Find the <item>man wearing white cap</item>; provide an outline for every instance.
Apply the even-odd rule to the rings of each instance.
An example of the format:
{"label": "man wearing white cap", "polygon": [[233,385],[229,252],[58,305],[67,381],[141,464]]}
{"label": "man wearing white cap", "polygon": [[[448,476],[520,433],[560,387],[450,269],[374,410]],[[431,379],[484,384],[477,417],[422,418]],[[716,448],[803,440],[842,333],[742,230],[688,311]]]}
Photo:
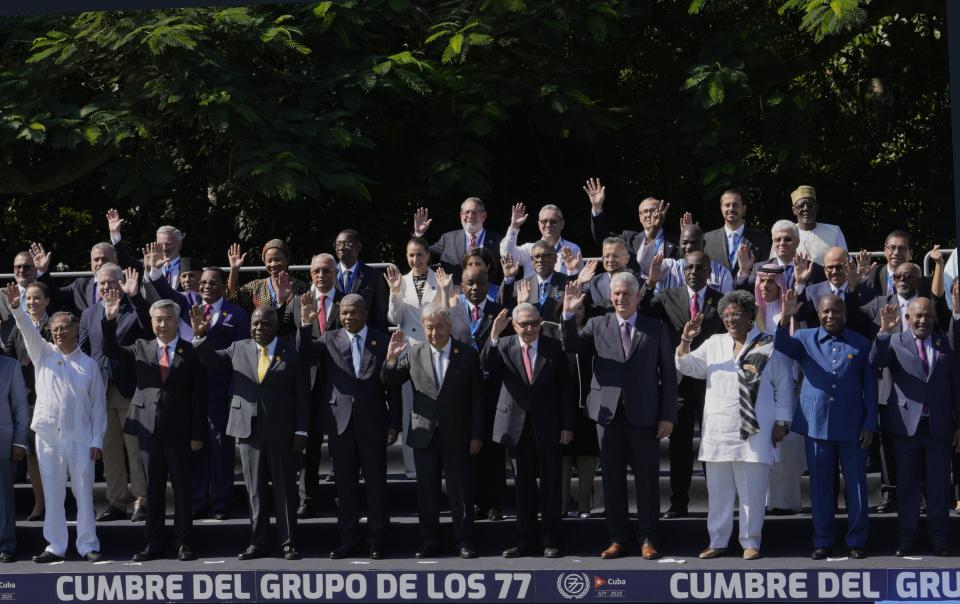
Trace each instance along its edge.
{"label": "man wearing white cap", "polygon": [[829,248],[834,247],[849,248],[839,227],[835,225],[817,222],[818,205],[815,187],[803,185],[796,188],[791,194],[792,209],[797,221],[800,237],[800,242],[798,252],[818,264],[823,264],[823,256]]}

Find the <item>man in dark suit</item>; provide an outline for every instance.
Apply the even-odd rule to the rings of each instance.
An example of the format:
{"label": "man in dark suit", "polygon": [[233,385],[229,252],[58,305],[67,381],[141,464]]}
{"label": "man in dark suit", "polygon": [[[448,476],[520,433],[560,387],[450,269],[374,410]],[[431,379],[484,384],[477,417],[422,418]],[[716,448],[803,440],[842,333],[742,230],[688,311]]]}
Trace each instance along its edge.
{"label": "man in dark suit", "polygon": [[[436,262],[459,283],[460,272],[464,255],[472,249],[478,247],[486,248],[494,259],[490,277],[495,282],[499,282],[500,246],[502,235],[485,229],[484,225],[487,215],[483,201],[477,197],[469,197],[460,205],[460,218],[462,229],[446,232],[430,247],[431,261]],[[419,208],[414,215],[414,236],[424,237],[432,221],[426,208]]]}
{"label": "man in dark suit", "polygon": [[800,239],[799,230],[796,224],[788,220],[779,220],[771,227],[772,245],[772,254],[768,261],[757,263],[757,258],[744,249],[738,259],[738,271],[734,276],[736,288],[751,292],[755,290],[756,270],[760,264],[773,264],[784,267],[787,284],[792,289],[800,285],[817,283],[827,280],[822,265],[809,259],[805,259],[797,255]]}
{"label": "man in dark suit", "polygon": [[803,286],[798,298],[801,306],[796,318],[802,328],[819,326],[818,310],[820,301],[824,295],[833,294],[843,299],[847,307],[847,327],[869,339],[874,335],[874,317],[866,315],[860,307],[867,305],[880,294],[865,284],[861,283],[861,273],[851,266],[847,250],[834,246],[825,252],[823,267],[828,280]]}
{"label": "man in dark suit", "polygon": [[[724,222],[723,227],[705,233],[705,253],[728,269],[735,276],[739,269],[739,254],[748,253],[755,258],[765,258],[769,253],[771,245],[770,237],[764,232],[747,227],[743,220],[747,208],[741,192],[735,189],[727,189],[721,194],[720,207]],[[745,248],[744,252],[740,252],[741,246]]]}
{"label": "man in dark suit", "polygon": [[[561,494],[562,458],[560,446],[571,443],[576,422],[577,404],[567,358],[559,341],[541,334],[541,317],[535,306],[523,302],[514,309],[512,325],[516,335],[500,337],[510,322],[510,313],[503,309],[494,321],[489,340],[482,351],[482,362],[485,370],[498,374],[502,382],[493,429],[493,440],[503,445],[510,453],[514,468],[517,508],[518,544],[502,552],[505,558],[525,556],[537,547],[537,511],[541,516],[540,542],[545,558],[561,557]],[[540,495],[537,486],[538,475],[540,480]]]}
{"label": "man in dark suit", "polygon": [[401,404],[399,388],[386,388],[379,378],[387,352],[388,334],[366,325],[367,314],[363,298],[355,294],[346,295],[339,304],[341,329],[330,330],[315,339],[310,326],[317,320],[316,302],[309,291],[301,297],[301,325],[297,347],[305,357],[316,359],[322,376],[319,393],[314,399],[314,406],[319,409],[318,420],[310,429],[315,433],[322,430],[329,436],[338,496],[338,527],[342,543],[329,554],[332,559],[341,559],[349,556],[359,544],[360,493],[359,478],[361,471],[366,487],[366,504],[369,551],[370,559],[382,559],[384,541],[389,525],[389,514],[386,497],[387,447],[396,442],[401,426]]}
{"label": "man in dark suit", "polygon": [[109,263],[118,264],[117,254],[115,248],[110,243],[102,242],[94,245],[90,251],[90,268],[95,277],[78,277],[65,287],[54,287],[51,292],[51,297],[55,306],[60,309],[69,310],[75,309],[80,314],[86,309],[99,303],[102,293],[98,285],[95,276],[103,265]]}
{"label": "man in dark suit", "polygon": [[[659,320],[667,326],[673,348],[679,346],[684,325],[699,314],[703,314],[700,333],[691,344],[691,348],[695,348],[712,335],[726,332],[716,307],[723,294],[707,286],[707,279],[711,270],[711,259],[703,252],[695,251],[686,255],[683,274],[686,285],[667,289],[653,296],[654,282],[649,277],[643,288],[639,309],[644,314]],[[679,518],[688,516],[689,493],[694,460],[693,441],[694,427],[702,418],[706,381],[684,376],[680,379],[677,395],[677,419],[670,437],[670,463],[671,505],[665,514],[664,518]]]}
{"label": "man in dark suit", "polygon": [[878,367],[890,368],[893,386],[889,402],[880,409],[885,429],[893,443],[898,469],[898,543],[896,555],[902,557],[912,553],[919,523],[921,480],[923,476],[928,534],[935,554],[939,556],[949,556],[949,511],[952,501],[950,494],[950,460],[953,449],[960,449],[960,431],[957,426],[960,415],[960,370],[951,343],[936,331],[936,316],[931,300],[919,296],[909,304],[906,316],[910,331],[898,331],[900,324],[899,309],[893,305],[883,306],[881,329],[874,343],[869,360]]}
{"label": "man in dark suit", "polygon": [[[335,288],[337,265],[335,258],[329,254],[324,253],[313,256],[310,266],[311,284],[310,292],[316,302],[316,317],[310,326],[313,338],[320,338],[325,332],[341,328],[339,318],[339,303],[344,295]],[[319,471],[324,433],[323,429],[312,429],[307,443],[303,469],[300,476],[299,487],[300,506],[297,511],[298,518],[308,518],[316,515],[319,498]],[[298,335],[303,325],[301,311],[301,296],[294,296],[285,310],[281,330],[285,334],[294,333]],[[317,366],[310,366],[310,386],[314,401],[319,399],[322,387],[322,375]],[[310,426],[321,426],[321,420],[319,415],[320,409],[317,405],[311,405]]]}
{"label": "man in dark suit", "polygon": [[[865,281],[872,288],[885,295],[896,293],[893,277],[894,273],[901,264],[913,262],[913,238],[907,231],[897,229],[889,233],[884,242],[883,252],[886,264],[875,264],[872,268],[869,276]],[[924,276],[918,288],[921,296],[929,298],[931,282],[929,277]]]}
{"label": "man in dark suit", "polygon": [[264,501],[268,479],[272,484],[273,499],[281,548],[287,561],[301,558],[296,548],[297,471],[308,434],[309,408],[309,375],[302,363],[294,345],[277,338],[279,322],[274,308],[258,306],[251,316],[251,339],[234,342],[222,350],[217,350],[206,340],[207,328],[202,307],[194,306],[191,310],[191,322],[195,337],[194,343],[198,356],[207,367],[232,372],[232,394],[226,432],[237,439],[252,524],[251,544],[238,556],[242,561],[263,557],[269,553],[269,514]]}
{"label": "man in dark suit", "polygon": [[0,357],[0,563],[15,562],[16,530],[15,497],[15,477],[17,464],[27,456],[27,434],[30,421],[27,403],[27,392],[20,364],[14,359],[7,357]]}
{"label": "man in dark suit", "polygon": [[[628,270],[630,254],[624,241],[618,237],[607,237],[602,244],[602,254],[601,261],[605,272],[592,276],[589,282],[581,288],[589,295],[586,303],[588,316],[598,316],[608,312],[612,312],[611,289],[611,280],[616,273]],[[553,320],[552,316],[547,318]]]}
{"label": "man in dark suit", "polygon": [[543,240],[538,240],[531,248],[531,260],[535,274],[528,276],[520,282],[508,283],[506,278],[498,294],[498,302],[505,308],[510,310],[517,305],[517,289],[524,281],[529,288],[530,296],[530,303],[534,304],[542,316],[552,317],[556,316],[558,302],[561,298],[566,284],[570,278],[563,274],[554,270],[557,258],[557,252],[550,244]]}
{"label": "man in dark suit", "polygon": [[104,354],[102,324],[104,313],[102,295],[109,291],[122,291],[116,332],[118,344],[128,346],[151,333],[147,302],[140,294],[138,273],[130,268],[123,270],[115,264],[105,263],[97,270],[95,279],[99,300],[96,304],[85,309],[81,316],[79,330],[79,343],[82,350],[98,364],[107,380],[107,427],[103,444],[103,462],[107,491],[108,506],[96,517],[99,522],[126,519],[126,507],[131,494],[134,498],[132,520],[146,520],[146,482],[137,438],[122,431],[136,387],[133,362],[125,358],[110,359]]}
{"label": "man in dark suit", "polygon": [[439,516],[442,471],[446,477],[446,491],[449,499],[455,536],[460,558],[476,558],[477,554],[473,544],[473,526],[474,514],[470,481],[471,456],[478,454],[482,448],[484,391],[479,356],[473,348],[450,337],[451,325],[449,310],[439,306],[429,306],[421,312],[426,342],[411,346],[406,355],[400,359],[400,353],[405,347],[404,334],[400,331],[393,333],[381,375],[383,382],[398,387],[409,379],[415,394],[406,442],[414,450],[418,499],[418,511],[422,544],[416,555],[417,559],[433,557],[440,549]]}
{"label": "man in dark suit", "polygon": [[606,237],[617,236],[624,241],[630,254],[629,268],[644,278],[648,275],[653,258],[659,254],[669,258],[679,258],[679,241],[676,235],[664,232],[663,226],[669,206],[665,201],[650,197],[645,198],[640,202],[638,210],[642,231],[625,230],[619,234],[611,232],[603,206],[605,199],[605,188],[598,179],[588,179],[584,189],[591,204],[591,233],[597,246],[601,246]]}
{"label": "man in dark suit", "polygon": [[338,234],[335,243],[335,250],[338,260],[335,286],[341,295],[358,294],[364,298],[368,311],[369,321],[372,326],[383,331],[387,330],[389,324],[387,319],[388,303],[388,289],[381,270],[365,265],[359,260],[362,244],[359,233],[352,229],[345,229]]}
{"label": "man in dark suit", "polygon": [[659,440],[669,436],[677,417],[677,376],[673,358],[674,350],[667,328],[663,323],[637,313],[640,294],[638,281],[631,273],[623,272],[613,276],[611,294],[615,312],[589,319],[583,329],[578,332],[574,314],[585,298],[576,284],[569,284],[564,295],[562,339],[566,353],[593,353],[593,374],[587,404],[588,416],[597,423],[603,474],[602,480],[607,521],[612,544],[600,554],[603,559],[618,558],[626,554],[629,532],[626,480],[628,463],[633,471],[636,488],[638,525],[637,536],[644,559],[659,558],[656,540],[656,530],[659,513]]}
{"label": "man in dark suit", "polygon": [[134,370],[136,388],[124,426],[124,432],[138,438],[140,454],[147,482],[146,548],[134,555],[134,561],[143,562],[163,557],[165,548],[164,525],[166,502],[166,484],[168,475],[173,488],[175,516],[174,529],[179,560],[186,561],[196,559],[190,544],[192,527],[192,466],[191,451],[198,451],[203,445],[208,391],[206,374],[191,344],[179,340],[180,310],[177,304],[169,300],[156,301],[150,308],[151,325],[156,339],[139,339],[129,346],[121,346],[117,340],[117,327],[121,298],[120,292],[111,289],[104,292],[104,316],[102,323],[104,353],[111,359],[124,359]]}

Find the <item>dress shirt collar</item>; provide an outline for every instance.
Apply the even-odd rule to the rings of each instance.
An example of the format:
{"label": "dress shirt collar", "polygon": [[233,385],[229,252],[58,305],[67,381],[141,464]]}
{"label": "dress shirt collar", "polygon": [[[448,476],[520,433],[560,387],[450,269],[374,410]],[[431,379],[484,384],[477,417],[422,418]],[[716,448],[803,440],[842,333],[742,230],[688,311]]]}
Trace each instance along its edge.
{"label": "dress shirt collar", "polygon": [[484,310],[485,306],[487,300],[485,299],[478,304],[474,304],[464,297],[468,312],[472,319],[472,314],[474,307],[478,308],[480,315],[483,315]]}
{"label": "dress shirt collar", "polygon": [[741,222],[741,224],[738,228],[734,230],[730,230],[728,226],[725,223],[723,229],[728,240],[731,236],[735,234],[742,236],[745,228],[745,224]]}
{"label": "dress shirt collar", "polygon": [[916,294],[912,297],[908,299],[903,298],[898,294],[896,294],[897,301],[898,305],[902,308],[907,305],[915,299],[917,298]]}
{"label": "dress shirt collar", "polygon": [[539,337],[530,344],[525,343],[518,335],[518,342],[522,348],[528,346],[535,355],[538,351]]}
{"label": "dress shirt collar", "polygon": [[[276,336],[267,346],[267,355],[272,358],[275,354],[275,351],[279,340]],[[257,344],[258,350],[258,355],[260,346],[261,345]]]}
{"label": "dress shirt collar", "polygon": [[552,281],[553,272],[552,272],[546,277],[542,277],[539,273],[535,273],[537,280],[537,282],[538,286],[544,282],[549,283]]}
{"label": "dress shirt collar", "polygon": [[368,326],[364,324],[364,327],[356,334],[350,332],[345,327],[344,330],[347,334],[347,336],[350,341],[352,346],[353,340],[355,335],[360,335],[361,347],[365,344],[365,340],[367,339],[368,330]]}
{"label": "dress shirt collar", "polygon": [[327,297],[327,303],[332,303],[335,293],[336,289],[332,285],[329,290],[325,292],[321,292],[315,285],[311,285],[310,289],[316,300],[319,302],[321,296],[323,295]]}
{"label": "dress shirt collar", "polygon": [[637,313],[635,311],[631,316],[625,319],[614,313],[617,319],[618,324],[618,328],[622,328],[623,323],[628,323],[631,327],[635,327],[637,317]]}
{"label": "dress shirt collar", "polygon": [[160,338],[155,339],[156,343],[158,347],[158,359],[163,347],[167,345],[168,351],[168,355],[172,358],[178,344],[179,340],[179,336],[175,336],[172,340],[165,345],[158,339]]}
{"label": "dress shirt collar", "polygon": [[360,263],[358,259],[352,266],[348,267],[342,262],[338,263],[338,268],[341,275],[345,272],[353,272],[357,268]]}
{"label": "dress shirt collar", "polygon": [[829,333],[826,329],[821,326],[817,328],[817,342],[822,344],[832,338],[834,338],[838,340],[845,341],[845,336],[846,328],[841,332],[835,336]]}
{"label": "dress shirt collar", "polygon": [[688,295],[692,301],[695,294],[697,297],[698,306],[703,312],[703,308],[705,293],[707,286],[705,286],[696,292],[695,292],[687,285]]}
{"label": "dress shirt collar", "polygon": [[828,281],[827,282],[830,294],[834,294],[839,291],[839,293],[846,295],[848,293],[849,287],[848,282],[844,282],[840,287],[836,287]]}
{"label": "dress shirt collar", "polygon": [[445,358],[449,358],[452,345],[452,337],[448,339],[446,345],[440,349],[435,348],[431,343],[430,345],[432,355],[438,353]]}
{"label": "dress shirt collar", "polygon": [[477,233],[472,234],[465,229],[463,229],[464,236],[468,246],[471,236],[475,236],[478,246],[484,241],[485,228],[482,228],[476,232]]}

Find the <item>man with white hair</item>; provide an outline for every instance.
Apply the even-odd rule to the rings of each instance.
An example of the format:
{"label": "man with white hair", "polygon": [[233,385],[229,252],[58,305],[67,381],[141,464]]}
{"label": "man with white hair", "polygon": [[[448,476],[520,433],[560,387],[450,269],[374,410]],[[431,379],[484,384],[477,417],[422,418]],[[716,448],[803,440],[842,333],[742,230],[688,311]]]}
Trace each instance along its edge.
{"label": "man with white hair", "polygon": [[[497,272],[499,263],[501,235],[485,229],[484,225],[487,215],[483,201],[477,197],[469,197],[460,205],[460,218],[462,229],[450,231],[443,234],[437,242],[430,246],[431,260],[438,261],[443,269],[454,278],[455,283],[459,284],[463,258],[466,253],[477,247],[486,248],[497,261],[491,270]],[[414,216],[414,237],[424,237],[432,222],[427,208],[418,208]],[[500,282],[491,272],[492,281]]]}
{"label": "man with white hair", "polygon": [[[181,270],[181,260],[180,256],[183,238],[182,232],[174,226],[164,225],[158,228],[156,232],[156,242],[158,249],[164,260],[161,269],[170,286],[176,290],[182,290],[179,277]],[[125,221],[116,209],[110,209],[107,213],[108,226],[112,245],[116,246],[121,260],[121,265],[132,266],[143,272],[143,265],[135,258],[128,255],[123,247],[119,245],[122,240],[121,229]]]}
{"label": "man with white hair", "polygon": [[106,423],[104,384],[97,363],[79,349],[77,323],[74,316],[65,312],[54,313],[49,322],[52,342],[45,342],[19,303],[19,294],[15,287],[7,287],[6,295],[36,374],[35,386],[37,397],[31,428],[36,434],[36,452],[43,479],[45,510],[43,533],[48,544],[43,552],[33,557],[34,562],[46,563],[63,561],[68,544],[68,534],[64,506],[66,483],[69,476],[74,497],[77,503],[77,551],[85,559],[92,562],[101,561],[100,544],[96,535],[93,503],[94,463],[101,456]]}
{"label": "man with white hair", "polygon": [[[822,265],[798,254],[800,235],[797,225],[788,220],[779,220],[771,228],[772,247],[769,260],[758,264],[773,264],[784,267],[784,276],[789,287],[801,291],[804,285],[826,281],[826,276]],[[735,288],[754,291],[756,278],[757,259],[751,255],[745,254],[741,261],[735,281]]]}
{"label": "man with white hair", "polygon": [[[537,223],[542,239],[553,247],[556,253],[556,261],[554,271],[567,276],[578,274],[582,261],[581,249],[578,245],[563,238],[562,234],[565,224],[563,214],[559,207],[553,204],[546,204],[539,210]],[[511,222],[508,228],[506,235],[500,243],[501,256],[511,255],[516,263],[522,267],[524,278],[534,275],[534,269],[531,258],[534,242],[529,242],[521,245],[517,244],[520,228],[528,219],[525,203],[516,203],[512,209]],[[568,258],[578,260],[577,265],[571,269],[564,260]]]}
{"label": "man with white hair", "polygon": [[101,301],[83,311],[80,319],[79,340],[81,349],[97,363],[106,384],[107,400],[107,426],[103,449],[104,475],[107,485],[108,506],[97,517],[97,521],[110,521],[127,518],[126,508],[132,493],[134,499],[132,520],[139,521],[146,520],[146,483],[137,438],[128,434],[123,434],[122,429],[136,385],[133,363],[125,359],[110,359],[104,354],[102,323],[104,316],[103,294],[108,291],[122,291],[117,327],[117,339],[120,345],[127,346],[150,333],[147,301],[140,295],[137,272],[132,267],[125,270],[113,263],[104,263],[96,273],[97,291],[101,293]]}
{"label": "man with white hair", "polygon": [[[79,277],[64,287],[56,287],[51,282],[47,282],[51,289],[51,299],[55,307],[62,309],[74,309],[79,313],[100,303],[102,294],[95,277]],[[90,270],[95,275],[101,266],[108,263],[118,265],[117,251],[111,243],[101,242],[92,246],[90,253]],[[31,246],[31,253],[36,264],[38,276],[48,273],[51,262],[52,252],[46,252],[42,245],[34,242]],[[124,266],[130,266],[123,263],[118,263]]]}

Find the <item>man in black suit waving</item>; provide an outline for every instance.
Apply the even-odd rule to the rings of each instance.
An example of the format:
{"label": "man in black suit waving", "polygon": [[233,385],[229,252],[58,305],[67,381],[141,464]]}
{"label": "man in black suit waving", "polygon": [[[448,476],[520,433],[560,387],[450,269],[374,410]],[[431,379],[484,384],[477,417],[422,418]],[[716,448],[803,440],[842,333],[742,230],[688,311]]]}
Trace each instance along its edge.
{"label": "man in black suit waving", "polygon": [[149,312],[155,339],[139,339],[129,346],[120,346],[117,337],[117,320],[120,310],[121,294],[116,289],[104,290],[104,316],[102,326],[104,354],[112,359],[123,359],[134,368],[136,387],[123,428],[124,432],[138,437],[140,454],[147,481],[146,549],[134,555],[134,561],[143,562],[164,556],[164,527],[166,482],[168,475],[173,488],[175,507],[174,532],[177,540],[179,561],[195,560],[190,544],[192,524],[192,467],[191,452],[200,450],[204,439],[207,404],[207,385],[206,374],[191,344],[180,340],[178,333],[180,322],[180,307],[172,300],[159,300],[152,305]]}
{"label": "man in black suit waving", "polygon": [[[736,276],[739,270],[739,258],[741,254],[748,254],[757,259],[765,258],[769,253],[771,242],[767,233],[747,227],[743,219],[748,208],[741,192],[735,189],[727,189],[721,194],[720,203],[724,223],[722,227],[705,233],[704,238],[705,242],[704,251],[715,261],[720,263]],[[742,245],[746,249],[740,251]]]}
{"label": "man in black suit waving", "polygon": [[[537,541],[537,512],[539,508],[542,517],[541,536],[544,558],[561,557],[561,492],[562,458],[560,445],[571,443],[576,422],[577,405],[567,358],[558,340],[541,334],[542,319],[535,306],[529,303],[521,303],[514,309],[512,323],[516,335],[500,338],[512,318],[507,310],[502,310],[494,321],[490,338],[482,353],[483,368],[500,376],[502,382],[493,429],[493,440],[507,447],[513,461],[516,484],[518,531],[518,544],[502,552],[505,558],[522,557],[535,548]],[[537,481],[539,475],[542,494],[538,498]]]}
{"label": "man in black suit waving", "polygon": [[396,442],[401,426],[401,401],[399,388],[385,388],[379,377],[387,353],[388,335],[367,325],[366,305],[361,295],[349,294],[338,303],[341,328],[327,331],[317,338],[313,335],[311,325],[316,321],[317,303],[310,291],[300,297],[301,326],[298,337],[298,348],[305,357],[316,359],[321,376],[319,388],[314,389],[314,401],[318,411],[317,421],[311,428],[315,435],[323,431],[329,436],[338,496],[338,522],[341,544],[329,554],[332,559],[341,559],[350,555],[359,542],[359,471],[363,474],[367,496],[368,537],[370,559],[382,559],[382,548],[389,522],[386,497],[387,447]]}
{"label": "man in black suit waving", "polygon": [[[459,284],[462,261],[466,253],[478,247],[487,249],[495,260],[492,271],[496,272],[499,266],[501,234],[485,229],[484,225],[487,215],[484,203],[479,197],[469,197],[462,202],[459,215],[462,229],[445,232],[430,248],[431,262],[438,262],[446,272],[454,277],[455,282]],[[418,208],[414,216],[414,236],[424,237],[432,222],[427,208]],[[492,272],[490,276],[491,280],[499,282],[498,276]]]}
{"label": "man in black suit waving", "polygon": [[265,557],[269,551],[269,513],[262,498],[266,495],[267,483],[271,482],[280,544],[286,560],[301,559],[296,547],[297,472],[308,435],[309,407],[309,374],[303,365],[294,345],[277,338],[279,320],[273,307],[256,307],[251,316],[251,339],[238,341],[221,350],[215,350],[205,338],[207,327],[202,307],[196,305],[191,308],[190,315],[197,354],[205,365],[221,370],[232,370],[233,393],[225,433],[236,438],[249,505],[252,529],[251,543],[238,557],[243,560]]}
{"label": "man in black suit waving", "polygon": [[478,353],[473,348],[450,337],[451,323],[449,309],[434,305],[423,309],[422,319],[427,342],[413,345],[404,357],[399,357],[406,344],[401,330],[393,333],[381,375],[384,382],[398,387],[409,379],[415,392],[406,443],[414,449],[421,539],[422,544],[416,558],[432,557],[439,549],[439,514],[442,470],[446,472],[446,490],[449,500],[457,545],[461,559],[478,557],[473,545],[473,527],[474,513],[469,480],[470,456],[478,454],[482,448],[484,419],[483,415],[484,387]]}

